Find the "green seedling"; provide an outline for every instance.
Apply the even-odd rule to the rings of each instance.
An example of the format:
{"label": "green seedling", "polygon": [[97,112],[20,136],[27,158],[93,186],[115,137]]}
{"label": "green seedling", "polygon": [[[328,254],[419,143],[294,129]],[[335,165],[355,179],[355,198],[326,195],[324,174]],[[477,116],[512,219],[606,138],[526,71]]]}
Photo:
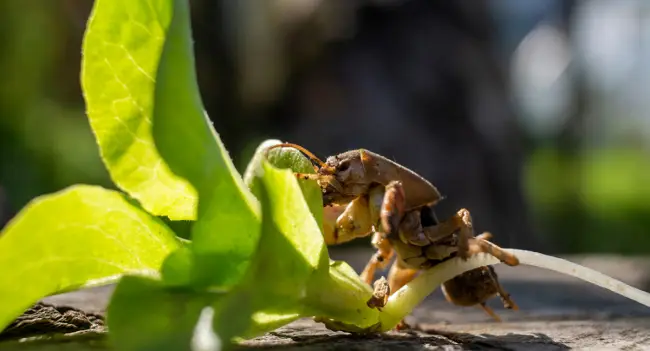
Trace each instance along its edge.
{"label": "green seedling", "polygon": [[[357,333],[373,333],[391,330],[440,284],[466,271],[498,262],[491,256],[477,254],[465,260],[453,259],[428,269],[390,296],[381,311],[366,304],[374,292],[347,263],[330,260],[323,233],[323,200],[319,185],[312,180],[299,180],[292,174],[314,172],[309,160],[293,149],[277,149],[264,157],[266,148],[279,142],[272,139],[261,144],[242,178],[203,109],[195,76],[188,0],[96,0],[84,38],[81,77],[88,118],[103,160],[118,191],[81,184],[33,199],[0,233],[0,331],[42,297],[86,287],[117,283],[107,311],[109,338],[116,350],[216,350],[228,347],[239,340],[254,337],[303,317],[312,317],[334,329]],[[508,250],[522,263],[573,273],[650,306],[648,295],[600,274],[558,259],[524,251]],[[181,240],[160,217],[191,222],[191,241]]]}
{"label": "green seedling", "polygon": [[[272,153],[267,161],[256,154],[243,179],[235,169],[228,154],[203,109],[195,77],[187,1],[126,1],[96,0],[84,38],[81,78],[87,113],[102,159],[119,191],[88,185],[77,185],[32,200],[3,230],[0,242],[0,330],[39,299],[57,293],[118,282],[107,316],[111,340],[119,349],[170,348],[192,342],[199,317],[212,314],[213,328],[225,346],[233,337],[254,336],[301,317],[321,315],[366,327],[378,322],[377,311],[364,307],[372,292],[346,263],[330,261],[321,233],[322,203],[317,185],[296,180],[291,171],[310,171],[310,161],[292,150]],[[191,241],[182,240],[159,217],[192,222]]]}

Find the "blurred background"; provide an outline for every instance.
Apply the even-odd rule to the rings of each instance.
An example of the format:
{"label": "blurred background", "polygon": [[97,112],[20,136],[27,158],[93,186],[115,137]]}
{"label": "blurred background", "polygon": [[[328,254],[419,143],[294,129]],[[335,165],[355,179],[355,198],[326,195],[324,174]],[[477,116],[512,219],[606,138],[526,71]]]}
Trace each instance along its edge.
{"label": "blurred background", "polygon": [[[492,231],[498,244],[550,253],[574,253],[589,252],[635,254],[650,253],[650,99],[645,95],[650,87],[650,2],[643,0],[446,0],[191,0],[199,84],[207,111],[241,171],[259,142],[270,137],[301,144],[323,158],[353,148],[366,148],[387,156],[425,176],[448,198],[439,205],[439,217],[447,217],[463,206],[471,210],[477,231]],[[0,2],[0,148],[0,224],[4,224],[32,198],[79,182],[112,186],[99,155],[85,115],[79,80],[81,42],[92,0],[4,0]]]}

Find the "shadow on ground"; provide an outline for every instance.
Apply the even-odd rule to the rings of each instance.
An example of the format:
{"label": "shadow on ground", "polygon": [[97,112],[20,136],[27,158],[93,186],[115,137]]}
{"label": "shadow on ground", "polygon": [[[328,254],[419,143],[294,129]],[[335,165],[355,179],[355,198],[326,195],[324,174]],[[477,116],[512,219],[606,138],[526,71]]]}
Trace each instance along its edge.
{"label": "shadow on ground", "polygon": [[513,349],[540,350],[567,350],[571,348],[560,342],[555,341],[547,335],[540,333],[526,334],[510,333],[505,335],[481,334],[473,334],[440,330],[431,328],[407,332],[393,332],[382,335],[364,336],[354,336],[326,331],[314,333],[314,325],[301,324],[287,328],[283,328],[266,336],[247,343],[239,350],[263,350],[270,349],[293,350],[376,350],[386,349],[395,350],[433,350],[437,349],[492,350],[509,350]]}

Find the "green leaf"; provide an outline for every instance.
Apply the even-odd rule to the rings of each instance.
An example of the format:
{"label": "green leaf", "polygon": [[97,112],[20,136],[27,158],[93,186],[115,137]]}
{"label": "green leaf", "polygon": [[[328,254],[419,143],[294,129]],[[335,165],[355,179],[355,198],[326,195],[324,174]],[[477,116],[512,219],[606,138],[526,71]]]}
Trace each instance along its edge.
{"label": "green leaf", "polygon": [[265,273],[276,272],[282,275],[273,280],[277,284],[269,284],[268,289],[279,295],[291,295],[301,289],[296,289],[294,285],[299,286],[306,283],[314,271],[320,266],[328,267],[329,258],[319,225],[311,214],[296,178],[290,170],[276,168],[267,162],[263,162],[263,174],[260,179],[263,191],[260,200],[262,204],[264,214],[262,224],[264,235],[260,243],[262,250],[258,252],[255,258],[261,271],[258,276],[265,277]]}
{"label": "green leaf", "polygon": [[[285,169],[289,169],[293,172],[298,173],[316,173],[310,160],[299,151],[293,148],[287,147],[272,149],[265,155],[268,148],[281,143],[281,141],[274,139],[270,139],[261,143],[257,148],[244,173],[244,182],[250,188],[252,192],[258,196],[260,191],[255,182],[255,176],[261,171],[262,163],[261,163],[265,156],[267,161],[276,168]],[[322,192],[317,182],[310,180],[298,179],[301,190],[310,210],[320,227],[322,227],[323,219],[323,211]]]}
{"label": "green leaf", "polygon": [[182,245],[161,221],[150,215],[120,193],[95,186],[77,185],[53,194],[45,195],[32,200],[3,230],[0,236],[0,313],[0,329],[4,328],[7,324],[35,302],[48,295],[109,282],[124,273],[144,270],[155,274],[168,254]]}
{"label": "green leaf", "polygon": [[353,269],[347,264],[330,260],[320,227],[312,215],[297,179],[289,169],[279,169],[262,159],[250,185],[257,189],[263,212],[262,221],[262,234],[254,261],[245,279],[228,297],[215,321],[215,328],[225,339],[235,336],[246,338],[258,336],[299,318],[317,316],[356,326],[360,329],[370,328],[379,324],[379,311],[368,307],[366,303],[372,295],[372,289],[362,281]]}
{"label": "green leaf", "polygon": [[[230,337],[237,336],[248,337],[253,336],[304,315],[304,307],[302,302],[308,289],[307,284],[320,266],[327,273],[329,259],[320,228],[311,213],[297,180],[290,170],[276,168],[262,159],[260,168],[254,177],[255,187],[260,190],[259,199],[262,206],[262,233],[254,260],[245,279],[232,294],[219,316],[215,321],[215,329],[222,335]],[[266,325],[255,324],[256,320],[250,320],[253,315]],[[242,311],[244,305],[246,309]]]}
{"label": "green leaf", "polygon": [[165,260],[161,269],[162,278],[167,285],[181,287],[192,285],[191,276],[192,278],[192,271],[194,267],[194,257],[190,246],[189,245],[180,248],[170,254]]}
{"label": "green leaf", "polygon": [[107,313],[107,322],[110,331],[109,335],[112,345],[117,350],[131,351],[162,350],[188,350],[192,344],[197,341],[198,331],[205,327],[212,328],[211,318],[205,321],[200,318],[202,311],[220,299],[222,295],[167,288],[161,281],[147,277],[133,276],[126,276],[121,279],[114,292]]}
{"label": "green leaf", "polygon": [[259,205],[242,180],[203,108],[195,76],[188,0],[145,0],[136,2],[124,0],[100,0],[95,3],[84,42],[83,86],[90,120],[108,168],[118,186],[140,201],[147,210],[156,215],[165,215],[172,219],[197,219],[192,228],[193,251],[192,280],[202,284],[228,286],[238,281],[248,265],[259,236]]}
{"label": "green leaf", "polygon": [[[268,162],[277,168],[288,169],[295,173],[316,173],[310,160],[299,151],[293,148],[278,148],[268,151]],[[304,198],[308,205],[311,213],[314,217],[319,227],[322,229],[324,209],[323,211],[322,191],[317,182],[313,180],[298,179],[299,184]]]}
{"label": "green leaf", "polygon": [[[156,146],[174,173],[187,179],[199,193],[198,218],[192,229],[192,250],[194,254],[192,274],[194,281],[201,285],[231,286],[240,280],[249,264],[260,234],[260,215],[259,204],[236,170],[224,146],[203,109],[195,73],[189,10],[189,5],[186,0],[165,1],[155,6],[160,12],[164,8],[165,18],[159,18],[159,23],[166,29],[163,46],[156,75],[153,121],[153,133]],[[111,0],[115,7],[125,7],[133,2],[127,0],[117,1]],[[122,16],[125,22],[129,16]],[[138,4],[147,4],[144,0]]]}
{"label": "green leaf", "polygon": [[[171,171],[166,160],[162,158],[154,143],[152,132],[153,111],[155,102],[155,91],[158,87],[157,74],[166,37],[173,14],[172,1],[164,0],[129,1],[123,0],[96,0],[88,24],[83,43],[83,55],[81,69],[81,80],[89,121],[99,146],[101,156],[113,180],[117,186],[139,201],[146,210],[155,215],[165,216],[177,220],[196,218],[197,192],[187,181]],[[181,116],[185,114],[184,110],[175,109],[171,112]]]}

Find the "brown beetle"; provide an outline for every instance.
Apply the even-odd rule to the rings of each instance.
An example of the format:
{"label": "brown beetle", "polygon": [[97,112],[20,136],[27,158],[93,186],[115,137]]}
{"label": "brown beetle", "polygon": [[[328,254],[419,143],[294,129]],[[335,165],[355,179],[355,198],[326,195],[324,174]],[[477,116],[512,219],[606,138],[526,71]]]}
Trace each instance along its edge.
{"label": "brown beetle", "polygon": [[[376,288],[389,294],[398,290],[416,276],[418,272],[456,256],[466,259],[475,253],[486,252],[508,265],[515,266],[520,263],[516,257],[488,241],[492,234],[486,233],[475,236],[469,210],[462,209],[446,221],[438,221],[432,208],[444,198],[432,184],[414,172],[382,156],[364,149],[352,150],[330,157],[324,162],[303,147],[289,143],[281,143],[268,148],[290,147],[299,150],[313,160],[316,174],[296,174],[299,178],[317,180],[323,194],[324,212],[324,236],[327,245],[335,245],[372,234],[372,244],[377,250],[361,274],[361,278],[372,286],[376,269],[386,269],[394,255],[396,259],[388,274],[388,289],[380,284]],[[460,306],[481,306],[492,318],[501,319],[486,305],[486,301],[495,296],[500,295],[505,308],[517,309],[516,305],[501,286],[491,265],[469,271],[443,283],[442,289],[447,301]],[[375,296],[369,302],[369,306],[381,308],[386,301],[385,297]]]}

